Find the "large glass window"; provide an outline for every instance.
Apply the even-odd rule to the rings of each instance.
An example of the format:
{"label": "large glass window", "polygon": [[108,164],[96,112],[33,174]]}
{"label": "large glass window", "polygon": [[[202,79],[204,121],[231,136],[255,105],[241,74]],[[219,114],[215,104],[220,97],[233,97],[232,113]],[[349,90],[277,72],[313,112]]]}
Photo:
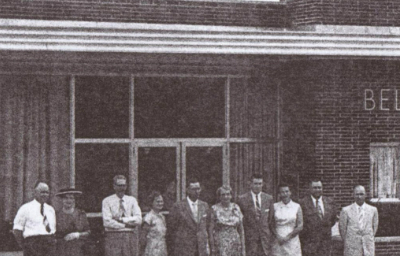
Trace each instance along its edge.
{"label": "large glass window", "polygon": [[76,109],[75,114],[76,138],[129,138],[129,78],[121,77],[99,77],[85,76],[76,78],[75,95],[75,99]]}
{"label": "large glass window", "polygon": [[[75,113],[71,130],[75,131],[73,147],[74,157],[73,169],[75,186],[84,192],[82,208],[89,212],[100,212],[102,199],[114,193],[112,178],[117,174],[124,174],[128,179],[129,187],[127,193],[136,197],[143,211],[149,211],[151,203],[147,197],[154,189],[163,193],[165,204],[164,210],[169,210],[176,201],[184,198],[188,179],[197,178],[202,186],[201,199],[211,204],[217,203],[216,189],[224,184],[230,183],[234,191],[234,196],[249,190],[246,186],[248,177],[253,172],[264,172],[266,180],[274,181],[274,177],[272,173],[275,151],[273,139],[275,114],[273,96],[273,92],[266,84],[264,80],[250,80],[246,78],[203,77],[111,77],[77,76],[71,86],[73,94],[71,106],[76,106],[71,113]],[[267,191],[273,192],[272,184]],[[265,144],[267,138],[271,143]]]}
{"label": "large glass window", "polygon": [[101,203],[104,198],[114,193],[113,184],[113,177],[118,174],[124,175],[129,179],[129,144],[77,144],[76,147],[75,183],[77,188],[83,191],[82,200],[84,204],[80,206],[88,212],[101,212]]}
{"label": "large glass window", "polygon": [[199,198],[211,205],[214,204],[219,200],[216,197],[216,192],[219,187],[222,186],[223,164],[223,154],[222,147],[186,147],[186,174],[187,180],[194,178],[198,179],[202,187],[202,191]]}
{"label": "large glass window", "polygon": [[149,211],[152,203],[147,198],[151,192],[155,190],[163,194],[164,202],[164,210],[170,210],[177,198],[176,193],[176,169],[176,147],[140,147],[138,154],[138,175],[139,179],[138,192],[138,197],[142,211]]}
{"label": "large glass window", "polygon": [[220,138],[224,137],[225,113],[225,98],[224,94],[225,90],[225,79],[221,78],[193,78],[149,77],[140,77],[135,79],[135,138]]}

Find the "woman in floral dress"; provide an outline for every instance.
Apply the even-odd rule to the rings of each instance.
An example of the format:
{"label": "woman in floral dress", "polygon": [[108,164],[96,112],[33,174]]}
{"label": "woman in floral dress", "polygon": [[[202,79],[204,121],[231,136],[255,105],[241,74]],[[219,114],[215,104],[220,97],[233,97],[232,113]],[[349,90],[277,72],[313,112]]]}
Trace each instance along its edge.
{"label": "woman in floral dress", "polygon": [[217,197],[221,201],[217,204],[212,206],[210,214],[210,219],[209,234],[211,253],[212,256],[245,256],[244,232],[242,222],[243,216],[238,205],[231,202],[232,194],[232,189],[228,186],[222,186],[217,191]]}
{"label": "woman in floral dress", "polygon": [[149,197],[149,200],[152,204],[152,208],[149,213],[147,213],[143,219],[143,223],[141,231],[141,255],[146,256],[167,256],[167,250],[165,237],[166,235],[166,223],[165,218],[160,212],[164,204],[162,195],[158,192],[152,192]]}

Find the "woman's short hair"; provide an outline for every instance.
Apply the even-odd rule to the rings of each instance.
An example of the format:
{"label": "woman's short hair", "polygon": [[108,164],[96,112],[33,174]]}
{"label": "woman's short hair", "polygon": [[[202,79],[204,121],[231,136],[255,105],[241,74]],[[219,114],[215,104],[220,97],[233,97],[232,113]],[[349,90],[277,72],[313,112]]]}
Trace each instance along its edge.
{"label": "woman's short hair", "polygon": [[149,195],[147,199],[148,199],[148,203],[150,207],[151,207],[155,199],[156,198],[160,196],[162,196],[162,194],[158,191],[152,191]]}
{"label": "woman's short hair", "polygon": [[222,190],[229,191],[232,196],[233,192],[231,187],[227,185],[224,185],[218,188],[216,194],[218,199],[219,198],[220,198]]}

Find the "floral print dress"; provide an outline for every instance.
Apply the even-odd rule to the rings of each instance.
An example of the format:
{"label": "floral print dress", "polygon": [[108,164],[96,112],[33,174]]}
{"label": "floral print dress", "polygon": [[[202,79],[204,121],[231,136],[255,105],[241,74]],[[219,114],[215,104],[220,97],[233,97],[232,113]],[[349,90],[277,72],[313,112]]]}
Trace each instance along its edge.
{"label": "floral print dress", "polygon": [[166,232],[166,226],[165,217],[161,214],[155,212],[152,210],[148,213],[147,213],[143,220],[146,223],[150,226],[150,230],[148,232],[146,239],[147,241],[144,256],[167,256],[167,250],[165,238]]}
{"label": "floral print dress", "polygon": [[230,203],[229,207],[225,208],[220,203],[212,206],[212,215],[211,219],[214,223],[214,231],[215,256],[242,256],[242,248],[241,242],[240,235],[238,231],[239,226],[242,222],[243,216],[238,205]]}

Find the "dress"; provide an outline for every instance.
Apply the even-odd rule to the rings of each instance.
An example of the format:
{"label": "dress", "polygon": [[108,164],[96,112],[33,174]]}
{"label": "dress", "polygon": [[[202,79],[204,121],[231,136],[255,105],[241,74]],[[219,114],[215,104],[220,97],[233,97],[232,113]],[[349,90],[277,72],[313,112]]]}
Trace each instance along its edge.
{"label": "dress", "polygon": [[243,216],[238,205],[231,203],[228,208],[224,208],[220,203],[212,206],[212,220],[214,224],[214,234],[215,256],[242,256],[242,246],[239,231],[238,233],[238,228],[242,221]]}
{"label": "dress", "polygon": [[148,213],[147,213],[143,220],[146,223],[150,226],[150,228],[147,234],[146,241],[146,246],[144,256],[167,256],[167,250],[165,237],[166,235],[166,225],[165,218],[162,214],[158,214],[152,210]]}
{"label": "dress", "polygon": [[83,246],[86,240],[87,239],[82,238],[76,239],[69,241],[65,241],[63,238],[68,234],[74,232],[85,232],[90,230],[88,222],[85,211],[81,210],[75,208],[74,212],[70,214],[66,213],[61,210],[56,212],[56,218],[57,222],[56,226],[57,248],[57,256],[85,256],[83,249]]}
{"label": "dress", "polygon": [[[284,237],[293,231],[296,225],[298,211],[301,211],[300,205],[292,201],[285,205],[283,202],[278,202],[274,204],[274,211],[275,227],[277,234]],[[302,256],[301,249],[300,241],[298,235],[288,241],[282,245],[279,245],[278,241],[275,239],[272,246],[272,255],[277,256]]]}

